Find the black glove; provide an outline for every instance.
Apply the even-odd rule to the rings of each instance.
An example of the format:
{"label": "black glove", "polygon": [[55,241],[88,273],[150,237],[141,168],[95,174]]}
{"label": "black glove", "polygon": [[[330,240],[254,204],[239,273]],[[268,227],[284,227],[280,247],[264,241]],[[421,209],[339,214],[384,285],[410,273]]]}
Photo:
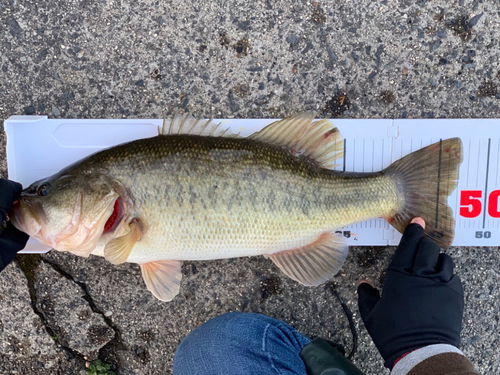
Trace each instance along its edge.
{"label": "black glove", "polygon": [[25,246],[29,238],[29,236],[15,228],[10,221],[6,222],[6,226],[4,228],[3,224],[7,217],[7,215],[13,204],[20,196],[23,187],[19,183],[3,179],[0,179],[0,225],[2,226],[0,230],[0,271],[4,269],[14,258],[18,251],[22,250]]}
{"label": "black glove", "polygon": [[459,277],[453,274],[454,263],[447,254],[440,254],[440,248],[434,241],[424,235],[424,229],[418,224],[410,224],[406,229],[387,272],[381,299],[378,291],[366,282],[358,286],[358,303],[361,316],[370,335],[385,361],[385,366],[390,369],[401,356],[414,350],[431,344],[449,344],[459,348],[464,305],[463,296],[463,288]]}

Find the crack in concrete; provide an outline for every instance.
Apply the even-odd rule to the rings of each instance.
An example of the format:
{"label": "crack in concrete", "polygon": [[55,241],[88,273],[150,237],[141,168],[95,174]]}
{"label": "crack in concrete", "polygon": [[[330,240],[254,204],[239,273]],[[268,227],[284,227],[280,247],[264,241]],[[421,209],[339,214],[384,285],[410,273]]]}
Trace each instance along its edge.
{"label": "crack in concrete", "polygon": [[[19,255],[16,257],[16,261],[19,267],[27,278],[28,288],[31,300],[31,306],[35,314],[40,318],[45,330],[50,337],[54,339],[55,335],[43,313],[37,308],[37,299],[34,278],[35,273],[34,271],[43,260],[40,255],[34,254],[28,255]],[[74,358],[84,366],[85,361],[84,357],[78,352],[62,344],[56,340],[54,340],[57,346],[58,346],[64,350],[70,358]]]}
{"label": "crack in concrete", "polygon": [[64,270],[57,264],[47,259],[42,259],[40,260],[49,265],[62,276],[78,285],[84,293],[83,297],[88,303],[92,311],[102,316],[105,322],[114,332],[114,338],[100,349],[98,357],[102,361],[114,364],[114,366],[118,366],[119,361],[115,351],[120,350],[128,350],[127,346],[124,343],[121,335],[121,331],[105,313],[98,308],[91,296],[85,283],[77,280],[69,273]]}
{"label": "crack in concrete", "polygon": [[[43,313],[37,308],[37,299],[35,283],[35,270],[41,262],[50,266],[62,276],[78,285],[84,293],[83,297],[88,303],[93,312],[101,315],[106,323],[114,332],[114,338],[100,349],[98,357],[103,361],[108,363],[112,362],[112,367],[118,367],[119,361],[116,354],[117,350],[129,350],[122,340],[120,329],[97,307],[90,294],[85,283],[78,281],[70,274],[62,269],[59,265],[41,257],[40,255],[31,255],[21,255],[16,258],[17,263],[27,278],[28,284],[28,288],[31,300],[31,305],[35,314],[39,316],[48,335],[52,338],[56,335],[48,323]],[[85,364],[87,361],[83,355],[70,347],[66,346],[59,342],[55,343],[62,348],[71,356],[83,364]]]}

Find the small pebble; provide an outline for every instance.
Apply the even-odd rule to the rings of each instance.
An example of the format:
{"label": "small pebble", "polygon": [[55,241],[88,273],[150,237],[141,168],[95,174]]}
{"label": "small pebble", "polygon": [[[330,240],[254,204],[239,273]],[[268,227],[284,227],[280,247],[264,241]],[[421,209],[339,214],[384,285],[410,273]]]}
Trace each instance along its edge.
{"label": "small pebble", "polygon": [[60,110],[54,105],[52,105],[52,111],[53,115],[58,116],[61,114]]}
{"label": "small pebble", "polygon": [[25,108],[24,110],[26,115],[34,115],[36,110],[34,106],[31,105],[26,107]]}

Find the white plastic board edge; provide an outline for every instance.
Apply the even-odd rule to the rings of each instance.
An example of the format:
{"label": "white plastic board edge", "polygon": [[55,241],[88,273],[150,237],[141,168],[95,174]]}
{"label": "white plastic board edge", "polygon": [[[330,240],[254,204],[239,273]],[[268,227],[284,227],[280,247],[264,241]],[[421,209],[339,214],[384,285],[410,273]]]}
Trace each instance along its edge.
{"label": "white plastic board edge", "polygon": [[[345,139],[346,155],[339,168],[347,171],[368,172],[381,170],[408,153],[436,141],[457,136],[464,142],[464,161],[461,167],[459,186],[449,200],[457,221],[455,245],[500,245],[500,219],[487,214],[487,194],[500,189],[498,170],[499,166],[500,134],[500,119],[439,119],[405,120],[375,119],[334,119],[333,123],[339,128]],[[51,175],[67,165],[99,150],[136,139],[154,136],[164,120],[158,119],[49,119],[45,116],[13,116],[6,120],[4,125],[7,136],[7,157],[9,177],[26,185],[38,179]],[[351,245],[397,245],[401,236],[384,219],[374,219],[341,229]],[[459,216],[461,191],[481,191],[483,199],[473,203],[476,207],[480,204],[483,208],[476,218],[466,218]],[[218,119],[223,123],[245,136],[261,129],[274,119]],[[24,252],[44,252],[50,249],[31,239]],[[478,231],[483,235],[478,237]]]}

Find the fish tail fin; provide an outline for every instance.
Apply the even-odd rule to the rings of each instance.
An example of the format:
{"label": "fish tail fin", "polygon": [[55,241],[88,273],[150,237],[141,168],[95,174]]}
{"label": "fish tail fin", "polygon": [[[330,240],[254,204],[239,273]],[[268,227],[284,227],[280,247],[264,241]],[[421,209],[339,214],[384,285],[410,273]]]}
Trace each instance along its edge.
{"label": "fish tail fin", "polygon": [[460,138],[451,138],[433,144],[410,154],[395,162],[385,170],[384,174],[391,175],[398,181],[399,189],[403,192],[404,200],[402,207],[394,216],[387,219],[401,234],[413,218],[419,216],[425,220],[426,224],[425,233],[436,241],[440,247],[445,248],[451,245],[454,237],[454,230],[455,222],[451,208],[447,203],[448,197],[457,186],[459,167],[462,161],[462,143]]}

